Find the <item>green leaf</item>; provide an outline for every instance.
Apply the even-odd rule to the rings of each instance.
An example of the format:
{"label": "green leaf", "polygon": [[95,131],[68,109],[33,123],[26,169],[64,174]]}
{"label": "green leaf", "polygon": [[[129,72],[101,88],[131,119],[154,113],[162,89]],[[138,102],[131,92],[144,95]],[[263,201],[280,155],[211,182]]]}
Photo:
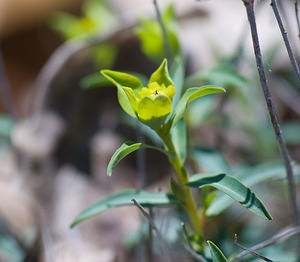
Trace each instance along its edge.
{"label": "green leaf", "polygon": [[158,147],[145,144],[141,143],[137,143],[129,141],[125,143],[118,149],[116,151],[111,158],[107,168],[107,175],[111,177],[112,171],[114,168],[121,160],[134,151],[135,151],[143,147],[157,150],[168,155],[168,152]]}
{"label": "green leaf", "polygon": [[171,131],[171,135],[174,146],[177,153],[182,164],[183,163],[184,163],[186,159],[187,151],[187,132],[185,122],[182,120],[177,123],[177,124]]}
{"label": "green leaf", "polygon": [[142,84],[139,79],[133,76],[128,74],[115,71],[107,70],[102,70],[101,73],[118,88],[118,100],[123,110],[127,113],[134,118],[137,118],[136,114],[130,102],[128,97],[123,88],[124,87],[128,87],[133,89],[134,90],[138,90],[142,88]]}
{"label": "green leaf", "polygon": [[108,70],[101,70],[101,73],[110,81],[115,85],[118,87],[128,87],[133,89],[133,90],[142,88],[143,86],[139,79],[136,77],[129,74],[116,71]]}
{"label": "green leaf", "polygon": [[138,128],[139,128],[146,137],[150,139],[153,144],[159,147],[163,147],[163,142],[162,140],[156,132],[151,128],[142,122],[132,118],[125,114],[124,114],[120,116],[120,119],[121,123],[135,129]]}
{"label": "green leaf", "polygon": [[[272,178],[278,178],[285,177],[285,170],[284,165],[280,164],[265,164],[253,167],[252,167],[242,171],[238,172],[237,177],[241,180],[242,183],[248,187],[254,186],[259,183]],[[220,192],[219,192],[206,211],[206,216],[214,216],[219,214],[229,207],[233,202],[233,201],[230,197],[226,196]]]}
{"label": "green leaf", "polygon": [[214,68],[192,75],[186,80],[186,84],[189,86],[195,85],[200,83],[204,81],[210,84],[219,85],[226,87],[242,87],[249,86],[249,81],[235,71],[226,67],[223,66]]}
{"label": "green leaf", "polygon": [[196,162],[200,165],[200,167],[204,169],[205,172],[215,173],[228,172],[230,171],[228,164],[224,158],[224,157],[220,152],[206,148],[196,148],[191,151],[191,155]]}
{"label": "green leaf", "polygon": [[171,79],[173,80],[175,87],[176,92],[172,100],[173,108],[176,106],[181,96],[184,81],[185,71],[185,62],[182,60],[184,60],[182,56],[178,56],[175,58],[170,71]]}
{"label": "green leaf", "polygon": [[221,251],[213,242],[209,241],[207,241],[208,244],[210,249],[212,261],[215,262],[227,262],[227,260],[223,253]]}
{"label": "green leaf", "polygon": [[173,126],[182,118],[185,112],[187,105],[194,100],[202,96],[204,96],[210,94],[218,93],[222,93],[226,92],[224,88],[215,86],[212,86],[208,85],[210,86],[195,87],[187,89],[186,91],[179,101],[173,114],[174,115]]}
{"label": "green leaf", "polygon": [[167,59],[164,59],[162,63],[158,69],[151,75],[150,79],[149,84],[153,82],[157,82],[160,85],[164,84],[167,88],[170,85],[174,85],[170,77],[168,70],[168,66]]}
{"label": "green leaf", "polygon": [[80,213],[75,219],[71,226],[72,227],[85,220],[109,209],[115,207],[133,205],[132,199],[134,198],[138,203],[145,207],[160,206],[164,206],[173,205],[177,203],[174,196],[172,195],[159,192],[152,192],[140,190],[136,190],[130,189],[132,190],[128,190],[115,194],[111,195],[108,197],[94,204]]}
{"label": "green leaf", "polygon": [[190,181],[187,185],[191,187],[196,187],[200,188],[204,187],[209,186],[215,187],[216,189],[220,190],[245,207],[257,215],[263,218],[271,220],[272,219],[270,215],[261,201],[250,189],[243,184],[235,177],[224,174],[213,175],[211,174],[199,174],[193,175],[190,179]]}
{"label": "green leaf", "polygon": [[[105,77],[105,76],[98,73],[94,73],[86,76],[81,79],[80,83],[80,87],[84,90],[100,87],[108,86],[108,85],[112,82]],[[133,72],[127,72],[141,80],[142,84],[143,85],[147,85],[147,81],[148,81],[144,75]]]}

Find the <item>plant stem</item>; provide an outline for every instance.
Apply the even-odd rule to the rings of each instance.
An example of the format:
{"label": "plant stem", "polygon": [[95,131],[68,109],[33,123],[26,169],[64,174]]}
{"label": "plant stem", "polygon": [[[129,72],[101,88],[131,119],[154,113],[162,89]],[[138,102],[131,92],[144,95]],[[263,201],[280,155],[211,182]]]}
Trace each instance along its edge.
{"label": "plant stem", "polygon": [[300,81],[300,74],[299,67],[297,63],[296,59],[292,50],[292,48],[290,42],[288,38],[287,32],[284,26],[278,9],[276,0],[271,0],[271,5],[273,10],[279,27],[288,53],[290,60],[290,61],[295,72],[299,81]]}
{"label": "plant stem", "polygon": [[294,175],[291,158],[288,151],[286,144],[282,135],[281,129],[278,120],[277,115],[269,89],[264,71],[264,67],[262,59],[262,55],[260,49],[254,10],[254,0],[243,0],[245,5],[250,26],[252,37],[253,46],[256,59],[256,62],[260,79],[261,87],[262,87],[266,102],[269,113],[273,127],[285,165],[288,183],[289,189],[289,196],[294,218],[294,222],[296,225],[300,225],[299,216],[299,210],[297,204],[297,199],[296,188],[294,179]]}
{"label": "plant stem", "polygon": [[199,214],[198,213],[197,206],[191,190],[192,189],[184,185],[189,182],[188,181],[189,176],[187,171],[181,162],[176,152],[175,148],[171,139],[170,135],[169,134],[165,136],[161,136],[162,139],[165,143],[168,149],[168,151],[174,153],[169,158],[170,163],[171,163],[175,170],[177,174],[180,184],[183,195],[184,202],[183,204],[185,209],[189,216],[194,232],[201,238],[203,238],[203,231],[201,227]]}
{"label": "plant stem", "polygon": [[158,0],[153,0],[153,4],[155,8],[157,19],[160,25],[162,31],[163,41],[163,45],[165,54],[168,61],[171,61],[171,51],[170,44],[168,38],[167,31],[163,22],[159,7],[157,1]]}

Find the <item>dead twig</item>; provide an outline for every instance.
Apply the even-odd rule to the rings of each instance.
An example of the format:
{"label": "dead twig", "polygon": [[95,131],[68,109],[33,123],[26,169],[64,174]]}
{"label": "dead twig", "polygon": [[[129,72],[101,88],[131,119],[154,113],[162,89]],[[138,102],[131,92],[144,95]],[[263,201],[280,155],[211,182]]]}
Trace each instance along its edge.
{"label": "dead twig", "polygon": [[289,227],[285,229],[280,231],[280,232],[268,239],[260,243],[255,245],[247,250],[244,251],[235,256],[230,262],[235,262],[239,260],[252,252],[248,251],[250,250],[253,252],[257,250],[262,249],[269,246],[273,245],[279,242],[287,239],[295,235],[300,233],[300,226],[296,226],[298,227]]}
{"label": "dead twig", "polygon": [[269,262],[273,262],[272,260],[265,257],[261,255],[260,255],[252,250],[248,248],[247,248],[242,245],[238,243],[237,234],[235,234],[234,239],[234,241],[235,245],[246,251],[247,251],[254,256],[255,256],[265,261]]}
{"label": "dead twig", "polygon": [[299,81],[300,81],[300,74],[299,67],[298,65],[294,54],[289,40],[288,35],[281,18],[278,8],[277,4],[277,0],[271,0],[271,5],[275,16],[279,27],[285,44],[289,57],[290,61],[295,72],[297,76]]}
{"label": "dead twig", "polygon": [[195,252],[187,243],[183,242],[183,245],[186,250],[196,261],[203,262],[208,262],[203,256]]}
{"label": "dead twig", "polygon": [[273,102],[269,89],[266,78],[259,41],[254,10],[254,0],[243,0],[245,6],[250,27],[251,31],[253,45],[256,61],[257,66],[261,84],[269,113],[273,127],[285,165],[288,183],[289,191],[289,195],[291,207],[293,212],[294,222],[296,225],[300,225],[299,216],[299,211],[297,203],[297,195],[293,169],[292,166],[292,161],[282,134],[277,115]]}
{"label": "dead twig", "polygon": [[172,258],[171,253],[167,244],[164,240],[159,230],[156,226],[152,218],[140,204],[134,199],[131,200],[134,204],[139,210],[142,214],[147,220],[147,221],[155,232],[159,241],[161,244],[161,250],[164,255],[164,258],[166,262],[171,262],[172,260]]}
{"label": "dead twig", "polygon": [[[146,251],[147,256],[146,258],[148,262],[151,262],[152,260],[152,246],[153,236],[152,231],[152,227],[149,223],[148,233],[147,248],[146,246],[147,253]],[[149,215],[152,219],[153,221],[154,217],[153,210],[150,206],[149,211]]]}
{"label": "dead twig", "polygon": [[295,7],[295,12],[297,26],[298,32],[299,41],[300,39],[300,20],[299,15],[298,4],[298,0],[296,0],[294,5]]}

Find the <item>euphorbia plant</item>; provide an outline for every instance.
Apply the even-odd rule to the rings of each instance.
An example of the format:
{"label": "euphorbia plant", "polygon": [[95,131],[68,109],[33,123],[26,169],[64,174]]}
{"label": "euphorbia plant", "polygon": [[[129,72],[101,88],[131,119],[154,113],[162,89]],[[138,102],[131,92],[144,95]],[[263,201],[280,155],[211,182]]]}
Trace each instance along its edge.
{"label": "euphorbia plant", "polygon": [[[185,159],[183,146],[176,145],[176,141],[181,139],[174,130],[179,128],[183,135],[186,130],[179,127],[184,123],[183,117],[188,104],[194,100],[202,96],[217,93],[224,93],[225,89],[221,87],[210,85],[199,87],[194,87],[187,89],[181,96],[181,87],[175,85],[170,76],[168,70],[167,60],[165,58],[159,67],[150,77],[149,84],[145,87],[137,77],[129,74],[108,70],[102,70],[101,73],[118,88],[118,100],[122,108],[127,114],[153,129],[163,142],[163,147],[148,145],[142,143],[128,142],[124,143],[113,155],[107,169],[107,174],[110,176],[114,167],[126,156],[132,152],[142,147],[155,149],[166,154],[170,163],[173,167],[176,173],[176,178],[170,178],[171,194],[147,192],[149,191],[131,190],[112,195],[105,199],[100,201],[82,212],[74,221],[73,226],[80,222],[109,208],[124,205],[132,205],[131,199],[134,198],[143,206],[158,206],[174,204],[181,206],[188,216],[193,233],[189,236],[191,240],[192,247],[198,251],[202,252],[206,244],[203,232],[203,225],[202,221],[205,217],[205,212],[209,205],[203,205],[200,210],[191,191],[191,187],[201,188],[207,186],[211,186],[222,191],[251,211],[262,217],[269,219],[271,218],[261,201],[257,198],[253,192],[234,177],[223,174],[198,174],[190,176],[184,165]],[[211,243],[210,249],[219,252]],[[202,203],[209,202],[202,198]],[[177,99],[174,98],[177,91]]]}

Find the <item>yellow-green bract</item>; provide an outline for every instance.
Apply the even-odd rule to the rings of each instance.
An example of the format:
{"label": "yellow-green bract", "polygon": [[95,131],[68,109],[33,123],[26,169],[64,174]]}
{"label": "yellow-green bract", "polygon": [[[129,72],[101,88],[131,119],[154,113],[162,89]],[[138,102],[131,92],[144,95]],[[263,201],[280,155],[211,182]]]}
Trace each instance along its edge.
{"label": "yellow-green bract", "polygon": [[166,117],[172,111],[172,99],[175,93],[175,87],[169,75],[167,67],[167,61],[165,58],[160,66],[151,76],[147,87],[144,87],[138,78],[128,74],[109,70],[103,70],[100,72],[118,88],[118,96],[119,102],[125,112],[135,118],[137,118],[141,121],[151,126],[150,121],[159,119],[162,124]]}
{"label": "yellow-green bract", "polygon": [[188,88],[177,103],[172,103],[172,99],[175,93],[175,87],[169,75],[166,58],[165,58],[160,66],[151,76],[147,87],[144,87],[138,78],[129,74],[119,72],[110,70],[102,70],[101,73],[118,88],[118,101],[125,112],[134,118],[138,119],[145,124],[157,131],[164,129],[165,133],[172,127],[174,127],[183,116],[188,104],[199,97],[210,94],[226,92],[224,88],[211,85],[199,87]]}

